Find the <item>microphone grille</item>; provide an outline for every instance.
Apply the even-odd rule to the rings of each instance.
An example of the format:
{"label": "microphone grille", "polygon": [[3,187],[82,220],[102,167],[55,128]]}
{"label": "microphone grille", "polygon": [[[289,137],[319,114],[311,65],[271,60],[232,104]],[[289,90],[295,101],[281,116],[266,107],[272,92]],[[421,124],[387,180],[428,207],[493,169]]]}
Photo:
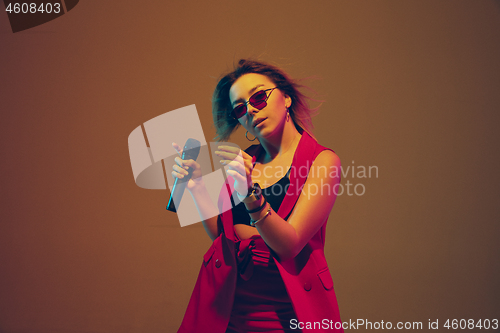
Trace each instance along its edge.
{"label": "microphone grille", "polygon": [[186,142],[186,143],[183,149],[183,155],[182,159],[191,159],[196,160],[199,154],[201,144],[198,140],[191,138],[189,138]]}

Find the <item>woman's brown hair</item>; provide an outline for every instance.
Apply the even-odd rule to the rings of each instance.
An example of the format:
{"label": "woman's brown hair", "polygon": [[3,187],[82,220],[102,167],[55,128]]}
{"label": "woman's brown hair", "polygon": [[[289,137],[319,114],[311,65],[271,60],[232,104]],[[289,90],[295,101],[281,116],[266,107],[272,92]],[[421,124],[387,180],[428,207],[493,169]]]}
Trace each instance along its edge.
{"label": "woman's brown hair", "polygon": [[232,107],[229,95],[230,88],[237,79],[245,74],[254,73],[264,75],[273,81],[279,90],[291,98],[292,102],[289,111],[290,116],[294,123],[297,129],[301,134],[305,131],[313,137],[312,132],[312,117],[318,109],[310,109],[306,101],[308,98],[298,90],[304,86],[299,84],[278,67],[262,62],[253,60],[241,59],[233,72],[226,75],[219,81],[215,89],[212,100],[212,110],[215,129],[217,134],[214,140],[221,141],[227,141],[232,133],[241,125],[232,115]]}

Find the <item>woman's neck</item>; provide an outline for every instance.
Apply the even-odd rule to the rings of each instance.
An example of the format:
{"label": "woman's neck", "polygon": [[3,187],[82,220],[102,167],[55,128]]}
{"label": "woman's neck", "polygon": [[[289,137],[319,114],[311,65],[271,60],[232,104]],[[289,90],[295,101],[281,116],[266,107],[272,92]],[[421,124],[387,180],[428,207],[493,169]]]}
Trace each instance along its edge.
{"label": "woman's neck", "polygon": [[280,157],[285,154],[293,148],[293,146],[297,144],[298,138],[302,136],[297,130],[294,125],[292,121],[291,121],[285,125],[283,130],[280,136],[266,138],[265,140],[261,140],[261,143],[266,153],[263,158],[262,163],[266,163]]}

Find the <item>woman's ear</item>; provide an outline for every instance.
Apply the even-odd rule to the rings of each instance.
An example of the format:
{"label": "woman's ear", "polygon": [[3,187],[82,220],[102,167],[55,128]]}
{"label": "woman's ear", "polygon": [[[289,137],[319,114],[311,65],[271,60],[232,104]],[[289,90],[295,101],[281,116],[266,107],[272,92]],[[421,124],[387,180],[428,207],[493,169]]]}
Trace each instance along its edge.
{"label": "woman's ear", "polygon": [[287,109],[291,107],[292,101],[291,97],[290,97],[287,95],[285,95],[285,105]]}

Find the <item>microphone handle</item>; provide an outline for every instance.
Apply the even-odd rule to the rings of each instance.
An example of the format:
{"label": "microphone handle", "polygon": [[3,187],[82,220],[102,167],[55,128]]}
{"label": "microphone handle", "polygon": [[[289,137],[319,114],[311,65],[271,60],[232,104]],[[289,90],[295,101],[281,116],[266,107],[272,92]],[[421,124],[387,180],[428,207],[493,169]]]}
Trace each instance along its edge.
{"label": "microphone handle", "polygon": [[[179,206],[188,181],[192,178],[193,169],[190,167],[187,168],[188,174],[182,178],[176,178],[167,207],[166,209],[173,212],[176,212],[178,207],[175,207],[175,202]],[[183,151],[181,158],[183,160],[190,160],[188,159],[197,160],[200,150],[200,143],[197,139],[189,138],[184,146]]]}
{"label": "microphone handle", "polygon": [[[188,175],[186,175],[182,178],[176,178],[176,179],[172,188],[171,195],[167,206],[166,209],[170,211],[175,212],[178,210],[175,206],[175,201],[179,205],[187,185],[187,182],[191,179],[193,171],[191,167],[188,167]],[[183,156],[184,158],[184,153]]]}

